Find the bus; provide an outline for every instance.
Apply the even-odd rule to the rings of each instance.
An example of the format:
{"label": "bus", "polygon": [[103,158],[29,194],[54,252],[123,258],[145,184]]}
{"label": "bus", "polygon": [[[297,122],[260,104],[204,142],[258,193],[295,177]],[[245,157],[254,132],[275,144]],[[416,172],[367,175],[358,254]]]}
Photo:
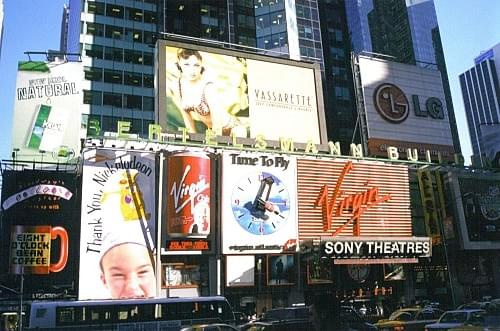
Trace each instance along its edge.
{"label": "bus", "polygon": [[35,329],[39,330],[48,329],[64,330],[91,329],[111,331],[118,330],[152,330],[177,331],[187,326],[211,323],[222,323],[234,325],[235,321],[233,310],[226,299],[221,296],[210,296],[206,297],[180,298],[160,298],[142,299],[112,300],[62,301],[36,301],[31,303],[26,330]]}

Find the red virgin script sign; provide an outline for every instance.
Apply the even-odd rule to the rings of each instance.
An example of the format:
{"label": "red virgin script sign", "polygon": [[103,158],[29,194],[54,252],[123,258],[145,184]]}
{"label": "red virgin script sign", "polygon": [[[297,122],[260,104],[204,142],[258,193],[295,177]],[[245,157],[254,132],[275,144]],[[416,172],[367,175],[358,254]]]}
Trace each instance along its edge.
{"label": "red virgin script sign", "polygon": [[346,226],[353,224],[353,236],[361,236],[360,229],[361,217],[368,209],[391,199],[390,194],[382,196],[379,195],[379,188],[375,186],[366,190],[366,191],[348,195],[342,199],[339,199],[342,195],[341,187],[344,180],[347,175],[354,167],[352,161],[348,161],[343,168],[341,173],[329,200],[329,186],[324,184],[315,203],[316,207],[322,206],[323,222],[323,231],[331,231],[332,217],[341,216],[347,214],[352,214],[351,218],[333,232],[332,236],[336,236],[343,231]]}

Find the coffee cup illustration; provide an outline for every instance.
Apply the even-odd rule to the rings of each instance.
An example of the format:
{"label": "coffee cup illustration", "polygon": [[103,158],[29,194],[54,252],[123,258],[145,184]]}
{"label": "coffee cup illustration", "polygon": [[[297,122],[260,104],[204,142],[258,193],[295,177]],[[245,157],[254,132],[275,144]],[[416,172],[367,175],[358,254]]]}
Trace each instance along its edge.
{"label": "coffee cup illustration", "polygon": [[[52,227],[48,225],[38,225],[34,226],[22,225],[16,225],[11,227],[10,258],[10,273],[15,274],[48,274],[51,272],[60,272],[66,265],[68,257],[68,245],[69,241],[67,232],[63,227],[59,226]],[[51,263],[51,251],[54,247],[56,239],[59,239],[59,257],[55,263]]]}

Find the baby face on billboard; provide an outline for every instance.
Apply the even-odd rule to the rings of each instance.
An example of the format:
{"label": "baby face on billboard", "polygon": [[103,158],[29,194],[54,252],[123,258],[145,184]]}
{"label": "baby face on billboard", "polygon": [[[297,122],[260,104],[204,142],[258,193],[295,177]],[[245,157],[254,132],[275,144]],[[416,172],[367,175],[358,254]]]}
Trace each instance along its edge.
{"label": "baby face on billboard", "polygon": [[136,243],[130,243],[130,242],[117,245],[111,248],[102,256],[101,263],[101,279],[110,292],[112,299],[140,298],[155,297],[156,283],[155,276],[148,249],[144,246]]}

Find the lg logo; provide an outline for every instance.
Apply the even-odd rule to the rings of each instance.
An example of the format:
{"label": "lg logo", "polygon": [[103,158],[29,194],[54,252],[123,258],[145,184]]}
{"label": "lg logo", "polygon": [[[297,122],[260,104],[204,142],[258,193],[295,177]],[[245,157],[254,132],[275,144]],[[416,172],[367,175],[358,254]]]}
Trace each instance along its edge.
{"label": "lg logo", "polygon": [[[394,84],[384,83],[377,87],[374,94],[374,101],[375,107],[381,116],[388,121],[392,123],[402,123],[408,116],[410,108],[410,104],[406,96],[402,90]],[[441,100],[435,97],[431,97],[426,100],[426,109],[421,111],[418,95],[412,95],[412,102],[415,115],[419,117],[430,117],[436,119],[444,119],[444,110]]]}

